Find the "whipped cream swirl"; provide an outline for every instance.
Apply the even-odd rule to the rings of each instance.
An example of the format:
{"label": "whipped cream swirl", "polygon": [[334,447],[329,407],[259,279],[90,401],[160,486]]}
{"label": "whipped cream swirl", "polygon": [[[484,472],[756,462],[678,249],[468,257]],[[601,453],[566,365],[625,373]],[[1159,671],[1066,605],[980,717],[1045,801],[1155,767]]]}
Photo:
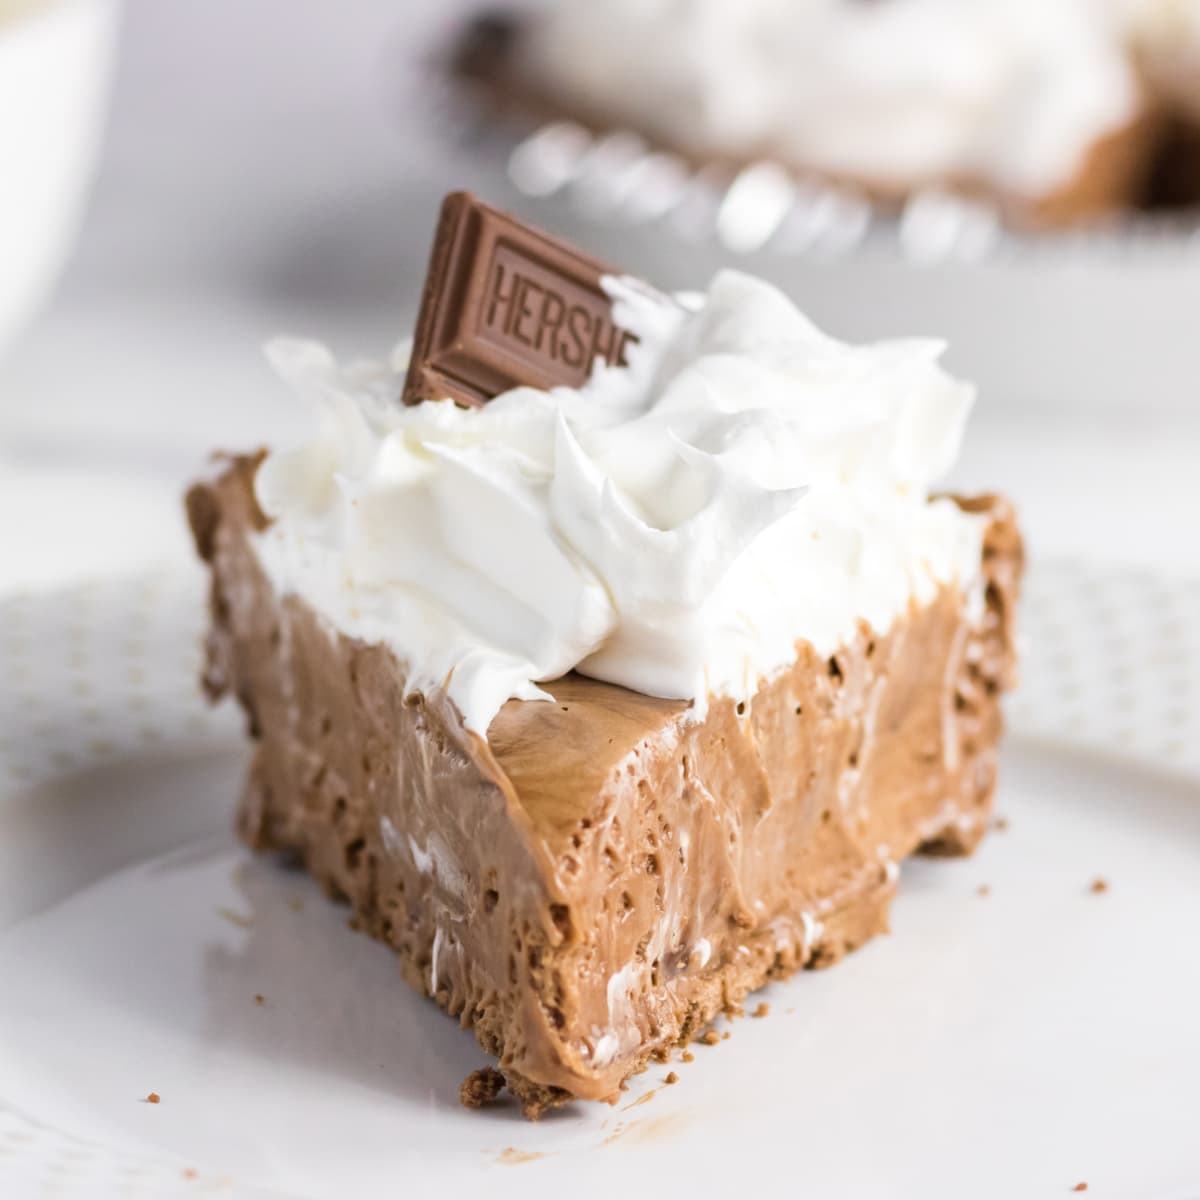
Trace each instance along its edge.
{"label": "whipped cream swirl", "polygon": [[398,403],[407,352],[388,364],[339,367],[322,345],[282,340],[268,347],[272,362],[317,409],[320,430],[308,445],[267,457],[256,477],[259,503],[273,522],[255,541],[260,559],[280,593],[299,595],[346,635],[387,644],[408,666],[411,689],[446,689],[468,727],[482,735],[507,699],[549,699],[553,680],[572,670],[649,694],[693,700],[701,712],[711,693],[747,698],[763,679],[794,661],[798,640],[831,654],[865,621],[880,631],[946,583],[977,592],[983,522],[928,491],[956,458],[973,392],[939,368],[940,342],[908,339],[854,348],[823,335],[775,287],[730,270],[717,275],[706,293],[664,297],[628,280],[606,279],[617,323],[637,335],[626,367],[598,366],[580,389],[513,389],[476,410],[437,400],[406,408]]}

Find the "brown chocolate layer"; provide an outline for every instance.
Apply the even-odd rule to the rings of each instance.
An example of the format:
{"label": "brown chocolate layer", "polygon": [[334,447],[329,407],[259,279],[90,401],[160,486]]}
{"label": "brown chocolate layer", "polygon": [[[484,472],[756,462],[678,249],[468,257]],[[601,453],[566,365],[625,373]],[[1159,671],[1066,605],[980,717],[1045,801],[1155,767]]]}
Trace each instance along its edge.
{"label": "brown chocolate layer", "polygon": [[301,599],[277,599],[246,538],[262,522],[251,493],[256,460],[242,458],[215,484],[195,488],[188,501],[198,547],[214,571],[207,686],[239,696],[257,746],[240,813],[241,834],[253,847],[296,850],[330,893],[350,900],[364,928],[399,951],[406,979],[475,1031],[533,1115],[567,1097],[608,1098],[653,1052],[696,1035],[715,1015],[770,979],[831,962],[885,928],[899,860],[915,850],[968,853],[986,829],[1001,722],[998,699],[1013,673],[1012,616],[1022,548],[1008,504],[990,496],[963,505],[992,517],[984,560],[988,600],[982,625],[967,624],[962,597],[950,587],[882,633],[862,626],[856,639],[827,661],[800,643],[795,665],[769,681],[745,705],[715,697],[702,721],[687,706],[571,675],[550,685],[556,703],[509,701],[492,723],[486,743],[468,732],[444,697],[406,695],[404,668],[390,650],[334,634]]}

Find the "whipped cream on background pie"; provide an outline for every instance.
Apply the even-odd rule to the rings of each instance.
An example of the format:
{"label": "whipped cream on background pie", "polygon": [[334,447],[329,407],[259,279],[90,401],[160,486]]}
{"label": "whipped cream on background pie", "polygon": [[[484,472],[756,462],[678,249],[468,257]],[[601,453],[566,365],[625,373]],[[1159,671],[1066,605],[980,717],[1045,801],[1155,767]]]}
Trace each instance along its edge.
{"label": "whipped cream on background pie", "polygon": [[486,37],[464,39],[461,72],[488,84],[492,99],[604,130],[630,130],[699,164],[736,165],[766,159],[891,204],[929,187],[962,191],[995,202],[1015,223],[1051,226],[1084,221],[1110,210],[1164,202],[1156,189],[1162,162],[1192,153],[1172,132],[1168,119],[1200,120],[1200,6],[1193,0],[842,0],[547,0],[512,7]]}
{"label": "whipped cream on background pie", "polygon": [[776,156],[820,172],[900,191],[926,180],[977,179],[1004,193],[1037,198],[1070,181],[1095,143],[1135,120],[1142,102],[1134,67],[1093,0],[884,0],[761,0],[732,4],[719,0],[560,0],[532,10],[519,50],[521,67],[550,91],[702,157]]}

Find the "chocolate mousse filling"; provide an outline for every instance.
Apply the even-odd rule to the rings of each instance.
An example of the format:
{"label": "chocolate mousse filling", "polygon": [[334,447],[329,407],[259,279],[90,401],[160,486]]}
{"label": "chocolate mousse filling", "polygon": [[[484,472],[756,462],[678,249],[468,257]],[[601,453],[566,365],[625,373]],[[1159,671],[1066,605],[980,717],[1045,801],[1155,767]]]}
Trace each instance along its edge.
{"label": "chocolate mousse filling", "polygon": [[267,525],[252,491],[258,458],[238,458],[214,481],[193,488],[187,504],[197,548],[213,572],[206,686],[213,699],[231,691],[245,710],[255,750],[239,814],[240,834],[253,849],[295,852],[330,895],[349,901],[361,927],[397,950],[406,979],[476,1034],[531,1117],[572,1097],[606,1100],[653,1055],[700,1035],[713,1018],[765,983],[807,966],[827,966],[884,929],[901,859],[912,853],[967,854],[987,829],[1002,721],[998,702],[1014,674],[1013,613],[1022,562],[1022,545],[1008,502],[990,495],[957,503],[989,519],[981,567],[984,604],[976,607],[953,585],[879,631],[866,626],[829,658],[798,642],[795,661],[768,679],[744,702],[713,695],[702,718],[687,702],[660,699],[572,674],[546,685],[555,702],[509,700],[480,739],[443,695],[410,693],[404,665],[389,648],[341,635],[299,597],[278,595],[258,562],[252,537]]}

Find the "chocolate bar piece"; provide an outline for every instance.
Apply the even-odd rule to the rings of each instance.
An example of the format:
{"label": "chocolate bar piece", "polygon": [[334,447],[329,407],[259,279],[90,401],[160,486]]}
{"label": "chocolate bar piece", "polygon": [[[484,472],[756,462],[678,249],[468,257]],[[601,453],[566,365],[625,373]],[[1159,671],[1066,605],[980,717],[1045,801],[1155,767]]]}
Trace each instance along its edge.
{"label": "chocolate bar piece", "polygon": [[577,387],[585,382],[598,358],[610,364],[624,363],[627,344],[636,338],[615,324],[611,302],[602,285],[602,276],[614,273],[601,263],[465,193],[450,193],[443,203],[425,283],[412,356],[403,391],[405,404],[447,397],[463,405],[478,406],[509,389],[525,385],[545,390],[558,385]]}

